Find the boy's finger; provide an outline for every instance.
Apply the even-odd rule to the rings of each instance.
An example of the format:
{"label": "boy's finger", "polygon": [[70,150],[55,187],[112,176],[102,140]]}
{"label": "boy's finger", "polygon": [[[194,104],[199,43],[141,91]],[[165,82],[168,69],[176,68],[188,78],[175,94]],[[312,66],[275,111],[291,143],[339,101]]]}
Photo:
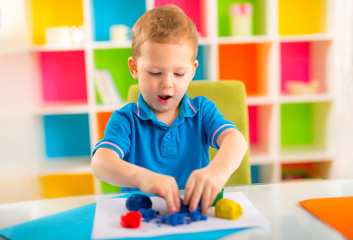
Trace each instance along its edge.
{"label": "boy's finger", "polygon": [[204,192],[202,194],[201,206],[202,214],[206,215],[207,213],[208,207],[209,209],[210,202],[212,195],[212,193],[211,188],[206,187],[204,190]]}
{"label": "boy's finger", "polygon": [[185,189],[183,203],[184,205],[188,205],[190,200],[191,194],[193,193],[195,185],[195,181],[194,180],[189,178],[189,180],[187,182]]}
{"label": "boy's finger", "polygon": [[196,210],[201,198],[202,193],[204,188],[204,185],[201,183],[197,185],[198,186],[194,188],[192,194],[190,198],[189,205],[189,212],[194,211]]}
{"label": "boy's finger", "polygon": [[174,200],[174,196],[173,198],[172,194],[167,194],[164,199],[165,199],[167,206],[167,210],[168,214],[173,213],[177,211],[175,205]]}
{"label": "boy's finger", "polygon": [[175,183],[174,192],[173,196],[176,209],[176,212],[179,212],[180,208],[180,199],[179,190],[176,184]]}
{"label": "boy's finger", "polygon": [[215,191],[213,191],[211,195],[210,202],[209,201],[210,205],[212,205],[216,198],[219,192]]}

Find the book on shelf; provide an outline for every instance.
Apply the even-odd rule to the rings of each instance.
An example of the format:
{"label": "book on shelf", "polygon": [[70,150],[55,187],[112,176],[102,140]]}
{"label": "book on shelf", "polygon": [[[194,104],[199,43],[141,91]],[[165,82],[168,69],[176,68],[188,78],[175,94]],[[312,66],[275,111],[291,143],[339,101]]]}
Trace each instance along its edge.
{"label": "book on shelf", "polygon": [[113,78],[109,70],[105,69],[96,69],[94,73],[95,84],[99,95],[101,99],[103,104],[118,104],[123,102]]}

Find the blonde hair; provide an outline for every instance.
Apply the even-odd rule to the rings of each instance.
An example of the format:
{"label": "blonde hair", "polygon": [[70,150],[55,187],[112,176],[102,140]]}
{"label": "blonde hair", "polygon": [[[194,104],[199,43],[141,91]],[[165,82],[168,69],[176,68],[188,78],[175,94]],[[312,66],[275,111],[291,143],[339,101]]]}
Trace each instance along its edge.
{"label": "blonde hair", "polygon": [[135,24],[132,30],[132,54],[135,59],[139,57],[141,53],[141,47],[143,43],[148,41],[161,43],[190,44],[194,52],[193,55],[193,60],[196,59],[198,47],[198,32],[195,25],[187,15],[179,7],[169,4],[164,6],[154,8],[144,13]]}

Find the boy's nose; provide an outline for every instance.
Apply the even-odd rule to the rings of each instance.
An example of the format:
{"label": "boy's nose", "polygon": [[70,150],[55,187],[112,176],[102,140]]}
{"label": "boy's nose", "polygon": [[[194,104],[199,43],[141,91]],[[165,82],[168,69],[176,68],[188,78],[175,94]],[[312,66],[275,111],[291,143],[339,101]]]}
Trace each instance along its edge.
{"label": "boy's nose", "polygon": [[172,86],[172,81],[173,83],[172,76],[168,75],[167,75],[162,79],[161,86],[163,88],[171,88]]}

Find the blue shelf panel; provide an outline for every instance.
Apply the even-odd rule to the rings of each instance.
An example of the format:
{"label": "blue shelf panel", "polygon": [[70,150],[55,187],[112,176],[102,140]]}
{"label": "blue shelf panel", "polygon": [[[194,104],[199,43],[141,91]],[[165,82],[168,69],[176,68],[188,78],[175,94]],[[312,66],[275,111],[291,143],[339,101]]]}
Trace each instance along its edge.
{"label": "blue shelf panel", "polygon": [[207,61],[207,47],[203,46],[198,46],[198,54],[197,59],[199,63],[199,65],[197,69],[194,77],[193,80],[209,80],[206,73],[207,65],[206,67]]}
{"label": "blue shelf panel", "polygon": [[256,165],[252,165],[251,168],[251,176],[252,184],[258,183],[260,182],[259,179],[259,171],[260,166]]}
{"label": "blue shelf panel", "polygon": [[140,16],[146,11],[146,5],[145,0],[124,1],[106,0],[92,0],[93,9],[93,13],[94,39],[96,41],[110,41],[110,34],[109,30],[112,25],[125,25],[131,29]]}
{"label": "blue shelf panel", "polygon": [[90,147],[89,126],[88,114],[73,114],[71,115],[47,115],[43,116],[46,149],[46,153],[49,158],[65,157],[82,156],[90,156],[91,151]]}

